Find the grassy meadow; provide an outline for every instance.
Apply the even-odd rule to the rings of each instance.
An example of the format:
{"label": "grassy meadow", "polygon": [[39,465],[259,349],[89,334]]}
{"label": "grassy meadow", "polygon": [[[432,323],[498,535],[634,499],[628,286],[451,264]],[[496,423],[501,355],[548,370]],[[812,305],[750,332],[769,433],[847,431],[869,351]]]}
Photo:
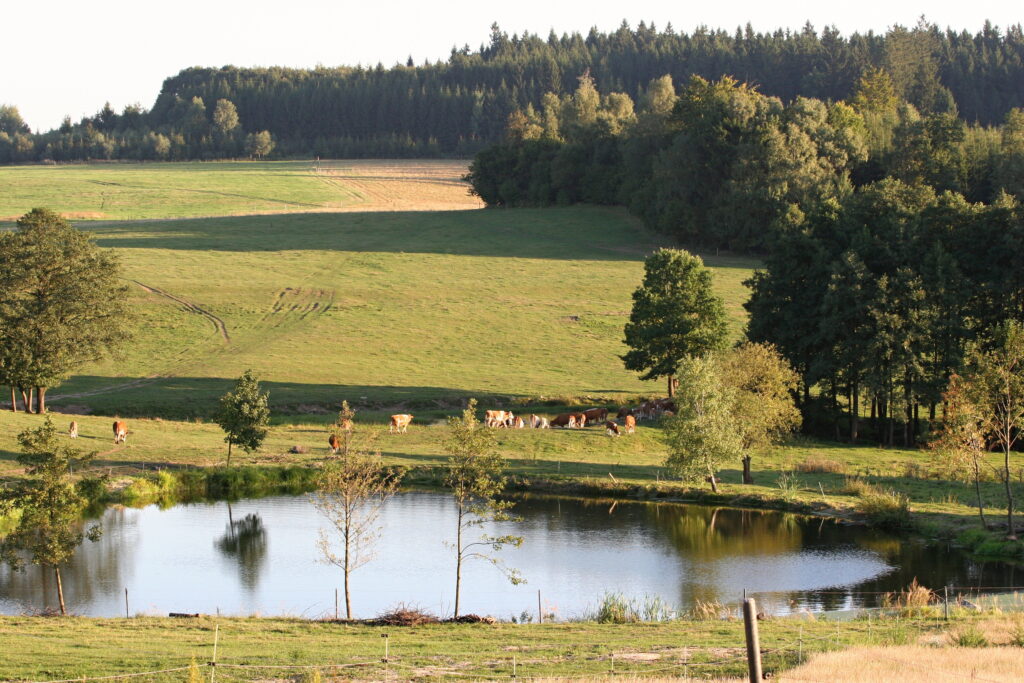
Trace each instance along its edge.
{"label": "grassy meadow", "polygon": [[[49,394],[52,405],[107,414],[177,417],[206,414],[241,371],[252,367],[269,388],[275,409],[296,413],[346,400],[364,405],[421,406],[432,401],[457,402],[469,396],[542,397],[624,396],[664,391],[660,383],[643,383],[621,366],[622,330],[631,306],[630,295],[642,277],[643,257],[659,244],[621,210],[575,206],[565,209],[307,214],[89,224],[101,246],[115,249],[121,258],[133,308],[138,317],[135,338],[119,359],[90,366]],[[726,299],[734,333],[738,336],[743,324],[744,281],[757,263],[750,259],[708,256],[718,291]]]}
{"label": "grassy meadow", "polygon": [[138,163],[105,163],[0,167],[0,221],[11,221],[35,207],[46,206],[73,219],[116,220],[183,218],[251,214],[365,210],[428,210],[480,208],[480,200],[467,195],[465,184],[459,180],[468,168],[466,162],[437,160],[419,161],[351,160],[337,161]]}

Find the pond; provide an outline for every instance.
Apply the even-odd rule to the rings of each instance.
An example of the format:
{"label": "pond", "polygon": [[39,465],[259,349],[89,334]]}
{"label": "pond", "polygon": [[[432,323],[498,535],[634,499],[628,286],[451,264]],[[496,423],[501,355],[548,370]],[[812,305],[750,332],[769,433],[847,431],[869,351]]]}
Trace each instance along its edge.
{"label": "pond", "polygon": [[[523,545],[496,553],[508,566],[519,570],[528,583],[513,587],[496,568],[483,561],[469,562],[464,572],[461,613],[487,614],[506,619],[526,612],[535,617],[539,590],[544,611],[562,619],[583,616],[609,591],[632,597],[657,596],[674,607],[686,610],[697,600],[738,603],[744,591],[755,592],[778,613],[794,609],[834,610],[876,605],[879,592],[904,588],[915,576],[924,586],[1013,586],[1018,582],[1010,565],[976,562],[954,551],[870,529],[784,513],[665,503],[618,502],[529,496],[518,500],[515,510],[523,521],[488,526],[470,532],[513,533],[525,537]],[[258,499],[182,504],[167,508],[109,508],[101,515],[104,535],[98,543],[85,542],[63,574],[68,609],[77,615],[124,616],[126,588],[130,614],[202,613],[279,615],[314,618],[334,615],[335,589],[342,585],[341,569],[318,562],[317,532],[327,524],[305,496],[279,496]],[[444,492],[403,492],[389,502],[381,517],[383,528],[375,559],[352,574],[353,616],[367,619],[403,602],[449,617],[454,603],[454,561],[455,507]],[[28,613],[54,606],[52,574],[31,566],[22,574],[3,567],[0,571],[0,613]]]}

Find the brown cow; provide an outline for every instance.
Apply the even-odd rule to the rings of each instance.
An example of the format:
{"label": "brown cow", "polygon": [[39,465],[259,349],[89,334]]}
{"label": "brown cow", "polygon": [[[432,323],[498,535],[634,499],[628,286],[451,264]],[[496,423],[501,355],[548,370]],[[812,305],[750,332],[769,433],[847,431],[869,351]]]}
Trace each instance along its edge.
{"label": "brown cow", "polygon": [[128,432],[126,422],[118,420],[113,423],[113,432],[115,437],[114,444],[126,443],[127,434]]}
{"label": "brown cow", "polygon": [[595,408],[593,409],[589,409],[583,412],[588,423],[595,424],[602,422],[607,421],[609,411],[605,408]]}
{"label": "brown cow", "polygon": [[620,432],[619,427],[616,422],[608,420],[605,424],[606,431],[608,435],[616,437],[620,436]]}
{"label": "brown cow", "polygon": [[390,420],[389,433],[406,433],[407,428],[414,416],[410,414],[397,414],[390,416]]}
{"label": "brown cow", "polygon": [[78,425],[76,421],[71,421],[69,428],[69,438],[78,438]]}
{"label": "brown cow", "polygon": [[631,434],[635,433],[636,419],[633,415],[630,414],[625,416],[624,422],[625,430],[627,434]]}
{"label": "brown cow", "polygon": [[581,413],[573,413],[569,414],[575,419],[574,427],[581,429],[585,427],[587,421],[587,417],[585,413],[579,412]]}
{"label": "brown cow", "polygon": [[340,440],[336,434],[330,434],[328,441],[331,454],[336,454],[340,446]]}
{"label": "brown cow", "polygon": [[560,414],[550,420],[550,427],[557,427],[568,428],[575,427],[575,419],[572,414],[567,413],[563,414]]}

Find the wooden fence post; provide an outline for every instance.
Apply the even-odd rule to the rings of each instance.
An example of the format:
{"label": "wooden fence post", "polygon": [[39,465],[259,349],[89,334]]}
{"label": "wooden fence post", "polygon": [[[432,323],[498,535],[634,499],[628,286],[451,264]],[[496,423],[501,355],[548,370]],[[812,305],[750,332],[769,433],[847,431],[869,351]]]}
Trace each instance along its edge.
{"label": "wooden fence post", "polygon": [[762,670],[757,621],[757,612],[754,598],[746,598],[743,604],[749,677],[750,683],[760,683],[762,679]]}

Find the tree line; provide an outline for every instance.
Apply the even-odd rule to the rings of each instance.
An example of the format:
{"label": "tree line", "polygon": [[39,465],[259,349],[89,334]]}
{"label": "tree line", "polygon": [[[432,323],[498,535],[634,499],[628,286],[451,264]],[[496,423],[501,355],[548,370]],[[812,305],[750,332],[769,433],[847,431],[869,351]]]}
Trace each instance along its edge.
{"label": "tree line", "polygon": [[[493,25],[488,42],[475,50],[453,47],[448,59],[416,65],[411,56],[406,64],[305,69],[220,67],[189,68],[167,79],[150,111],[134,104],[117,113],[107,104],[97,114],[75,123],[68,119],[56,130],[32,135],[11,105],[0,110],[0,163],[43,160],[122,159],[193,159],[233,157],[245,152],[248,136],[267,131],[281,156],[354,157],[468,155],[502,139],[510,115],[530,107],[539,112],[548,93],[561,97],[572,93],[581,74],[589,73],[602,97],[617,91],[637,102],[644,98],[648,83],[666,74],[679,84],[694,75],[713,81],[727,75],[758,86],[758,91],[788,103],[801,96],[831,102],[850,100],[863,73],[880,68],[890,75],[896,95],[924,114],[948,114],[984,126],[999,124],[1011,109],[1024,106],[1024,33],[1018,24],[1001,31],[987,22],[977,33],[941,29],[923,20],[913,27],[894,26],[889,32],[843,35],[834,27],[756,33],[749,25],[734,32],[703,27],[688,33],[641,23],[634,28],[624,23],[616,31],[563,34],[510,34]],[[216,116],[224,101],[236,110],[239,124],[233,135]]]}

